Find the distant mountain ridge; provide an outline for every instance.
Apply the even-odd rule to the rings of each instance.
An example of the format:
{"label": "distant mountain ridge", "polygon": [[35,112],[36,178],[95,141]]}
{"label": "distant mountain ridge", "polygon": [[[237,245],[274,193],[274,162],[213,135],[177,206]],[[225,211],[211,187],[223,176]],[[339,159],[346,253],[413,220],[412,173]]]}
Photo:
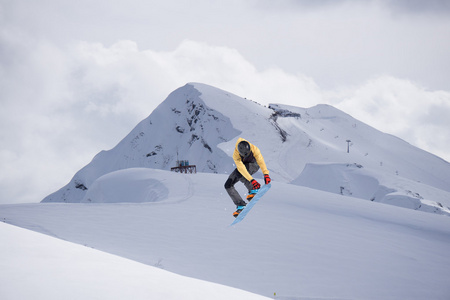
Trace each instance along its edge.
{"label": "distant mountain ridge", "polygon": [[318,105],[307,109],[280,104],[272,104],[267,107],[208,85],[197,83],[190,83],[173,91],[147,118],[142,121],[121,141],[113,149],[99,152],[91,162],[75,174],[68,184],[45,198],[41,202],[81,202],[87,191],[97,179],[106,174],[123,169],[140,167],[168,170],[175,165],[177,160],[187,160],[196,165],[198,172],[228,174],[235,168],[231,158],[237,138],[243,137],[255,144],[261,149],[274,181],[291,182],[300,176],[306,164],[313,163],[356,163],[368,169],[405,178],[439,189],[446,193],[450,191],[450,164],[436,156],[415,147],[394,136],[383,133],[355,119],[330,105]]}

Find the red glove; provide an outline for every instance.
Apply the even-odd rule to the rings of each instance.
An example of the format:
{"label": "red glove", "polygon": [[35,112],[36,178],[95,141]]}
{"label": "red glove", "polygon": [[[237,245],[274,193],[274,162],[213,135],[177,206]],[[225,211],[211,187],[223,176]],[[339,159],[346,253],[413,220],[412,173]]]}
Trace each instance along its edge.
{"label": "red glove", "polygon": [[253,185],[253,189],[256,190],[260,189],[261,185],[254,179],[252,179],[251,184]]}
{"label": "red glove", "polygon": [[269,184],[271,181],[271,179],[269,175],[267,174],[264,175],[265,184]]}

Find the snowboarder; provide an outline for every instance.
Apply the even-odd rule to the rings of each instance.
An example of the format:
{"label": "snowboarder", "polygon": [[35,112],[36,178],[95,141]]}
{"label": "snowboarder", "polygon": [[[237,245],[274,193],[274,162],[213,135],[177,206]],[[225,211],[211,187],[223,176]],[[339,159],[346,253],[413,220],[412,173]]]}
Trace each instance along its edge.
{"label": "snowboarder", "polygon": [[238,193],[234,186],[238,181],[242,182],[248,190],[247,201],[251,201],[257,191],[262,186],[251,176],[261,168],[261,170],[264,175],[265,184],[267,184],[271,181],[269,173],[259,148],[242,138],[239,138],[236,144],[233,156],[236,168],[230,175],[225,183],[224,187],[236,206],[237,206],[237,210],[232,214],[236,218],[246,205],[246,203]]}

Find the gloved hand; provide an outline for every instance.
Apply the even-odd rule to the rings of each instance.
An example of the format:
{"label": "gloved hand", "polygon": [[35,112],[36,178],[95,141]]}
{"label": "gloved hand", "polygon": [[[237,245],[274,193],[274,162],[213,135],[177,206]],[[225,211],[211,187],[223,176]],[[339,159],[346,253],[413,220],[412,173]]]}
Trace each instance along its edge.
{"label": "gloved hand", "polygon": [[269,184],[271,181],[271,179],[269,175],[267,174],[264,175],[265,184]]}
{"label": "gloved hand", "polygon": [[260,189],[261,185],[254,179],[252,179],[251,184],[253,185],[253,189],[255,190]]}

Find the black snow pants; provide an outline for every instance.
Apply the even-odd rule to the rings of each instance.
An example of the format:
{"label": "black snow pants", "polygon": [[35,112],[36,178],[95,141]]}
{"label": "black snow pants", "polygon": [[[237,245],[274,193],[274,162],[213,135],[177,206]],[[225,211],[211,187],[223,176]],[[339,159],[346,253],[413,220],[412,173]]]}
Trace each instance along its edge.
{"label": "black snow pants", "polygon": [[[237,191],[234,186],[238,181],[242,182],[248,190],[250,192],[253,188],[251,182],[246,179],[236,168],[229,176],[224,186],[227,192],[233,201],[236,206],[245,206],[246,202],[242,198]],[[244,163],[244,164],[249,173],[252,175],[259,170],[259,166],[256,162]]]}

